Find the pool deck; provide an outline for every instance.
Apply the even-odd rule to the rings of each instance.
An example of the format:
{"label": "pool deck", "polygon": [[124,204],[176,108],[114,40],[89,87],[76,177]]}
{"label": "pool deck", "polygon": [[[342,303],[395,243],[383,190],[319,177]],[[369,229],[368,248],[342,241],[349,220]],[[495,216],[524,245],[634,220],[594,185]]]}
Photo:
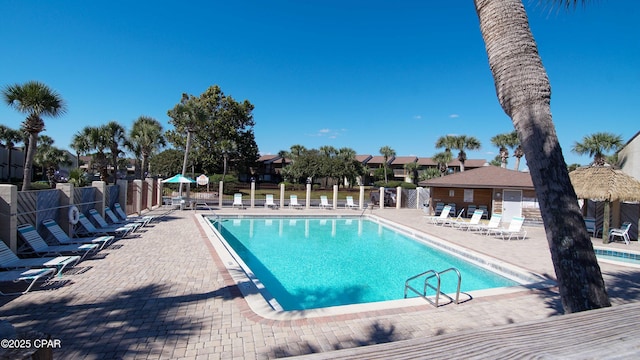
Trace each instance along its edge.
{"label": "pool deck", "polygon": [[[427,303],[400,308],[306,318],[298,314],[288,319],[270,319],[253,312],[206,236],[191,210],[174,212],[131,238],[121,240],[92,259],[85,260],[65,276],[27,294],[0,298],[0,318],[13,324],[19,332],[33,330],[48,334],[61,342],[61,348],[52,350],[55,359],[264,359],[308,355],[309,359],[318,358],[465,358],[533,357],[540,344],[556,341],[565,345],[550,348],[545,358],[623,358],[627,355],[640,352],[640,335],[637,329],[640,304],[640,269],[602,263],[601,266],[613,307],[584,313],[558,316],[562,310],[555,289],[526,290],[501,295],[478,297],[458,305],[450,304],[436,308]],[[419,210],[376,209],[368,213],[390,220],[551,278],[554,274],[543,227],[527,227],[528,239],[507,241],[429,224]],[[256,208],[243,210],[220,209],[217,214],[268,214],[272,215],[361,214],[354,210],[273,210]],[[640,250],[638,242],[603,245],[609,248]],[[594,245],[603,246],[600,240],[594,239]],[[446,354],[437,349],[451,349]]]}

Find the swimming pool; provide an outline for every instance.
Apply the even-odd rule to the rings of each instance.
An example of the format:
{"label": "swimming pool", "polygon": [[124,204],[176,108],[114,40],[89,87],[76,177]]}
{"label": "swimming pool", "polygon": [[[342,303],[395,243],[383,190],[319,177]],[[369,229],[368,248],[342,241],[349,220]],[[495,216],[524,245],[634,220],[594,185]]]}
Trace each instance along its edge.
{"label": "swimming pool", "polygon": [[[523,280],[508,272],[499,274],[477,265],[478,256],[464,260],[448,251],[435,248],[380,221],[366,218],[277,218],[243,217],[210,220],[216,231],[253,281],[266,290],[267,298],[275,309],[290,310],[302,310],[403,299],[405,279],[428,270],[440,271],[453,267],[462,272],[462,292],[508,287],[523,284]],[[458,279],[453,272],[442,276],[442,292],[454,294]]]}
{"label": "swimming pool", "polygon": [[617,250],[608,248],[598,247],[593,247],[598,261],[624,266],[640,268],[640,252],[631,250]]}

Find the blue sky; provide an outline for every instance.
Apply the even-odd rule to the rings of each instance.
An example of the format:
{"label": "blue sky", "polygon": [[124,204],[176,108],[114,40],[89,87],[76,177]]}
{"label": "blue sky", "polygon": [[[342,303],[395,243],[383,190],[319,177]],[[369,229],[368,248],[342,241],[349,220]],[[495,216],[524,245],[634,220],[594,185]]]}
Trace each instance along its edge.
{"label": "blue sky", "polygon": [[[490,142],[491,136],[514,130],[511,123],[498,104],[472,0],[426,1],[278,1],[42,1],[0,0],[1,24],[0,87],[35,80],[46,83],[65,99],[69,111],[60,118],[45,118],[46,132],[60,148],[68,148],[71,137],[85,126],[98,126],[114,119],[127,128],[141,115],[153,116],[170,130],[166,112],[179,102],[183,92],[198,96],[209,86],[218,84],[227,95],[254,103],[255,135],[261,154],[274,154],[297,143],[313,149],[325,145],[354,148],[358,154],[378,154],[381,146],[390,146],[399,155],[433,156],[437,137],[449,134],[477,136],[483,149],[469,153],[469,158],[493,159],[497,151]],[[530,24],[552,84],[552,113],[567,163],[588,163],[591,159],[569,152],[573,143],[594,132],[606,131],[621,135],[625,142],[639,130],[637,112],[640,90],[640,0],[597,1],[571,11],[526,0]],[[0,105],[0,123],[17,129],[25,116],[5,105]]]}

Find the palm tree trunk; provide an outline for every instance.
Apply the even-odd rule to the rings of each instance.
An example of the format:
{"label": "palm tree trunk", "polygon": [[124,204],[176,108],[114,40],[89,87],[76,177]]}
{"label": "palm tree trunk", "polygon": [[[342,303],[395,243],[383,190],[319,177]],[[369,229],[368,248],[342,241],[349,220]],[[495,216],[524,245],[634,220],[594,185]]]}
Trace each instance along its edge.
{"label": "palm tree trunk", "polygon": [[529,27],[526,12],[521,0],[474,0],[496,88],[498,99],[506,114],[511,117],[526,156],[538,199],[564,310],[569,313],[610,306],[610,302],[594,251],[577,203],[577,197],[569,179],[568,173],[552,120],[550,105],[551,90],[548,78],[539,55],[535,41]]}
{"label": "palm tree trunk", "polygon": [[29,136],[29,144],[28,144],[26,157],[23,172],[23,180],[22,191],[27,191],[31,189],[31,181],[33,162],[34,157],[36,149],[38,134],[36,133],[30,133]]}
{"label": "palm tree trunk", "polygon": [[[192,132],[188,130],[187,131],[187,137],[185,149],[184,160],[183,158],[182,176],[186,176],[187,162],[192,140]],[[180,190],[180,194],[182,191],[183,183],[179,184]]]}

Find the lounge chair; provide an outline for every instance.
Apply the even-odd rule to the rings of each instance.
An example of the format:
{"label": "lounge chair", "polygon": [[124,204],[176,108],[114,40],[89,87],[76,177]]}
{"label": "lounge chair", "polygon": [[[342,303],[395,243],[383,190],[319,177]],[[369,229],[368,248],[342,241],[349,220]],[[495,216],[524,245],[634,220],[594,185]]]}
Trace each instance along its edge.
{"label": "lounge chair", "polygon": [[467,221],[462,220],[465,209],[461,209],[456,218],[452,218],[450,217],[443,219],[445,220],[438,223],[443,226],[448,225],[454,227],[459,223],[463,223]]}
{"label": "lounge chair", "polygon": [[319,207],[323,209],[329,209],[331,208],[331,204],[329,204],[327,196],[323,195],[321,195],[320,198],[320,202]]}
{"label": "lounge chair", "polygon": [[242,199],[242,193],[235,193],[233,202],[232,207],[236,207],[237,206],[241,208],[242,209],[244,209],[244,207]]}
{"label": "lounge chair", "polygon": [[146,225],[150,222],[156,220],[155,216],[148,215],[142,216],[128,216],[124,211],[119,203],[115,203],[113,206],[113,210],[116,215],[122,220],[128,220],[133,221],[144,220],[146,221],[145,225]]}
{"label": "lounge chair", "polygon": [[358,206],[354,204],[354,201],[352,196],[346,196],[346,199],[345,208],[354,209],[358,208],[356,207]]}
{"label": "lounge chair", "polygon": [[272,209],[278,209],[279,205],[274,202],[274,195],[272,194],[266,194],[265,196],[266,198],[264,206]]}
{"label": "lounge chair", "polygon": [[488,224],[479,224],[474,226],[470,226],[468,230],[473,230],[478,231],[481,235],[483,232],[487,232],[491,230],[499,228],[500,223],[502,218],[502,214],[498,214],[494,213],[491,217]]}
{"label": "lounge chair", "polygon": [[96,236],[101,235],[113,235],[119,237],[124,237],[134,229],[130,227],[119,227],[97,228],[82,212],[79,217],[79,223],[83,229],[77,229],[77,234],[82,235]]}
{"label": "lounge chair", "polygon": [[110,208],[105,206],[104,210],[106,218],[109,221],[114,225],[119,225],[123,226],[129,224],[138,224],[142,227],[146,226],[151,220],[151,218],[143,219],[144,218],[136,219],[120,219]]}
{"label": "lounge chair", "polygon": [[466,213],[467,217],[472,217],[472,216],[476,210],[476,205],[468,205]]}
{"label": "lounge chair", "polygon": [[510,240],[514,235],[517,240],[519,237],[519,235],[522,235],[522,239],[523,241],[526,237],[527,232],[524,230],[522,228],[524,221],[524,217],[513,217],[510,223],[508,228],[502,228],[490,229],[487,231],[488,235],[492,234],[497,236],[501,236],[505,240]]}
{"label": "lounge chair", "polygon": [[624,222],[622,226],[620,228],[616,228],[610,229],[608,237],[609,243],[617,237],[621,237],[627,245],[631,242],[630,241],[629,233],[631,226],[631,222]]}
{"label": "lounge chair", "polygon": [[0,268],[7,269],[41,268],[52,268],[56,269],[56,275],[61,276],[63,271],[67,266],[72,267],[76,265],[80,260],[80,256],[73,255],[73,256],[46,257],[34,258],[20,258],[10,249],[6,245],[1,239],[0,241]]}
{"label": "lounge chair", "polygon": [[586,217],[588,218],[584,218],[585,225],[588,233],[590,233],[592,237],[598,237],[602,232],[602,227],[598,228],[596,226],[596,219],[591,217]]}
{"label": "lounge chair", "polygon": [[482,217],[486,219],[489,219],[489,214],[488,209],[486,205],[480,205],[479,204],[478,209],[483,210],[483,215]]}
{"label": "lounge chair", "polygon": [[474,226],[479,225],[483,214],[483,210],[477,210],[473,211],[473,214],[468,222],[459,222],[453,225],[456,227],[460,229],[464,229],[468,231],[470,227]]}
{"label": "lounge chair", "polygon": [[46,279],[53,276],[56,272],[55,269],[49,268],[44,268],[42,269],[29,269],[27,270],[23,269],[19,270],[3,271],[0,272],[0,282],[9,282],[16,283],[21,281],[30,282],[25,291],[9,293],[1,291],[0,292],[1,295],[15,295],[24,294],[30,291],[33,286],[38,280],[42,279]]}
{"label": "lounge chair", "polygon": [[303,205],[299,203],[298,202],[297,195],[290,195],[290,197],[289,208],[293,208],[302,209],[303,207]]}
{"label": "lounge chair", "polygon": [[141,225],[140,223],[120,224],[110,224],[98,213],[96,209],[90,209],[89,214],[91,218],[97,225],[98,230],[107,231],[108,228],[109,233],[116,234],[123,234],[123,236],[131,232],[135,232]]}
{"label": "lounge chair", "polygon": [[439,203],[436,203],[435,211],[434,212],[434,216],[439,216],[444,208],[445,206],[445,204],[441,202],[437,202]]}
{"label": "lounge chair", "polygon": [[426,218],[432,222],[434,224],[438,224],[438,223],[446,221],[446,220],[449,216],[449,214],[451,210],[451,206],[447,205],[442,208],[442,209],[439,215],[435,216],[427,216]]}
{"label": "lounge chair", "polygon": [[99,250],[103,249],[106,245],[112,242],[116,238],[110,235],[93,237],[79,238],[70,238],[60,227],[56,222],[51,219],[45,219],[42,223],[47,229],[61,245],[76,244],[96,244],[100,245]]}
{"label": "lounge chair", "polygon": [[81,260],[91,253],[97,252],[99,247],[98,244],[73,244],[53,246],[48,245],[33,226],[29,224],[25,224],[18,226],[18,232],[28,246],[32,251],[25,248],[22,252],[27,253],[31,253],[35,252],[38,256],[43,256],[54,255],[58,256],[77,255],[81,257]]}

